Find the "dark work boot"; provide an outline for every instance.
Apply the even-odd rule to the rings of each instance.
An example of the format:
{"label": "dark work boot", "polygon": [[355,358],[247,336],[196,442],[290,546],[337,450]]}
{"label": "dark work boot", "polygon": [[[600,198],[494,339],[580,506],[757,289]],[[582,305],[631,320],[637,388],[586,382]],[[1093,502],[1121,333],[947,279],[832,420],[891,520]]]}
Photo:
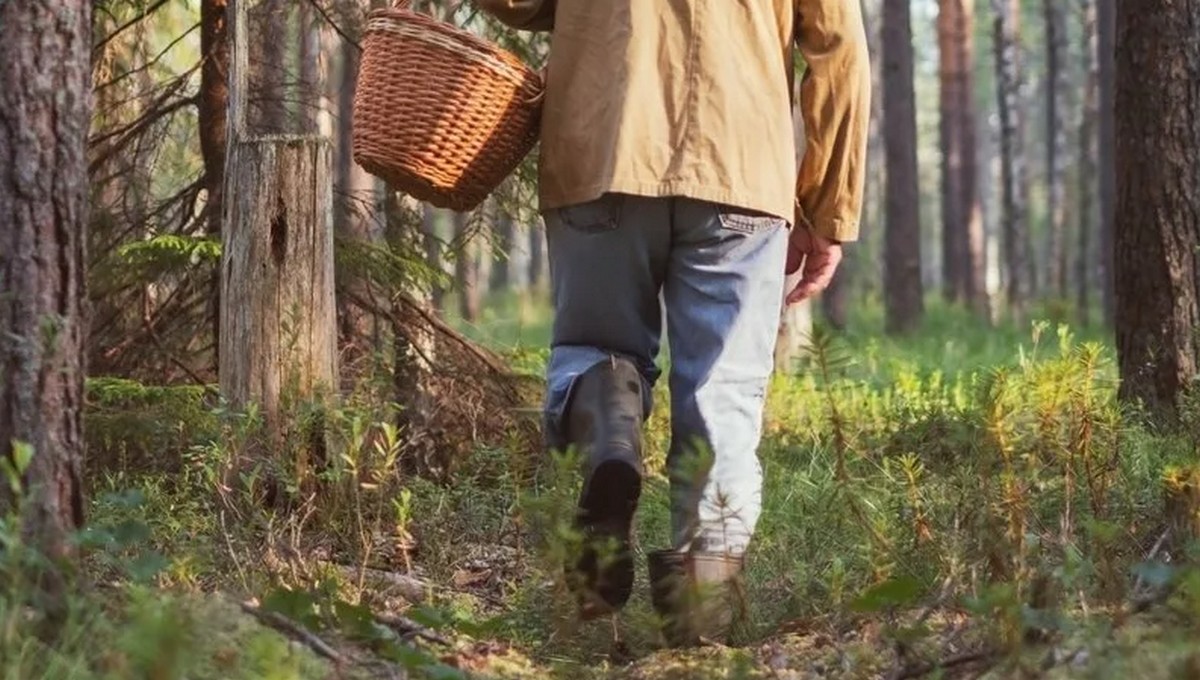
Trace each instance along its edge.
{"label": "dark work boot", "polygon": [[700,552],[685,553],[672,550],[663,550],[650,553],[648,561],[652,603],[662,622],[662,634],[669,647],[692,647],[708,643],[727,644],[737,625],[745,622],[746,604],[741,579],[743,560],[742,556]]}
{"label": "dark work boot", "polygon": [[642,464],[643,382],[637,368],[627,359],[613,357],[588,370],[577,379],[566,414],[565,429],[568,441],[583,457],[584,473],[582,490],[578,503],[577,525],[583,535],[583,550],[574,568],[582,618],[589,619],[614,612],[625,604],[631,594],[634,578],[634,564],[630,546],[632,522],[641,492]]}

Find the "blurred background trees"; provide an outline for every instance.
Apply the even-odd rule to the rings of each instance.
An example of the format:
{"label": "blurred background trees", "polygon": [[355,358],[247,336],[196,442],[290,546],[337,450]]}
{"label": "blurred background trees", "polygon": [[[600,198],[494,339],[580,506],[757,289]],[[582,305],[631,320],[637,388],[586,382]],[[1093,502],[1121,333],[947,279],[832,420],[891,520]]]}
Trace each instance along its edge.
{"label": "blurred background trees", "polygon": [[[1118,110],[1114,0],[863,0],[877,82],[862,236],[814,317],[807,309],[789,316],[780,338],[801,344],[814,322],[838,328],[878,322],[880,331],[917,331],[928,306],[961,308],[989,324],[1025,323],[1033,317],[1116,331],[1122,323],[1148,328],[1128,314],[1119,318],[1114,283],[1123,271],[1112,263],[1117,205],[1117,120],[1133,106]],[[93,205],[87,252],[92,322],[86,347],[92,372],[162,382],[215,383],[219,344],[217,269],[227,133],[228,63],[226,0],[105,0],[96,2],[93,83],[96,107],[88,149]],[[351,112],[358,54],[367,12],[385,3],[363,0],[262,1],[253,10],[249,115],[266,130],[277,128],[328,135],[333,147],[338,347],[344,382],[379,366],[437,350],[395,339],[395,292],[467,334],[479,323],[532,324],[545,313],[547,268],[535,196],[536,152],[491,200],[470,214],[454,214],[418,204],[362,171],[350,158]],[[547,51],[547,36],[506,31],[467,2],[429,0],[414,7],[499,41],[540,67]],[[1126,283],[1133,304],[1163,288]],[[1139,234],[1131,207],[1123,215],[1121,235]],[[1180,49],[1195,49],[1196,37],[1186,36]],[[1194,218],[1174,226],[1194,233]],[[526,343],[537,348],[545,339],[530,334]],[[1150,68],[1139,61],[1126,70]]]}

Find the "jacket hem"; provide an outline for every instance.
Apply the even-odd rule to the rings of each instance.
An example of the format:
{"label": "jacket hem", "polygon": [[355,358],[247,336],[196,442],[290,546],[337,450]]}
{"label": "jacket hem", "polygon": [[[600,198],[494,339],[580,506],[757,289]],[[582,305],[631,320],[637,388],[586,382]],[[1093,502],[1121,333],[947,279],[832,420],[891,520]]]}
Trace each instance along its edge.
{"label": "jacket hem", "polygon": [[795,201],[790,197],[785,201],[773,201],[717,187],[697,183],[680,181],[641,182],[634,180],[615,179],[606,183],[593,185],[573,191],[549,193],[541,192],[539,196],[539,210],[543,212],[598,199],[606,193],[619,193],[652,198],[680,197],[709,202],[765,213],[783,219],[790,229],[796,216],[793,210]]}

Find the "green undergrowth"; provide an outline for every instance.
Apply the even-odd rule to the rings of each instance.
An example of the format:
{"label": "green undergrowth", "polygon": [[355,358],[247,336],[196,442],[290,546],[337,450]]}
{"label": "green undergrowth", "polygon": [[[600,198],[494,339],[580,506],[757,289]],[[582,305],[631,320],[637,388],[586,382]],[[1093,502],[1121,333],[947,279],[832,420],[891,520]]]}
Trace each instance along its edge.
{"label": "green undergrowth", "polygon": [[[0,678],[288,678],[337,677],[304,637],[250,616],[247,609],[284,618],[338,650],[346,677],[469,677],[874,677],[920,671],[990,670],[990,677],[1132,677],[1184,677],[1199,657],[1191,641],[1200,624],[1200,577],[1193,571],[1197,437],[1200,407],[1185,401],[1179,428],[1156,428],[1116,401],[1113,353],[1101,335],[1043,322],[1025,328],[991,327],[935,304],[921,333],[898,339],[882,337],[880,315],[868,305],[841,335],[818,330],[805,357],[771,383],[761,456],[765,479],[764,506],[747,568],[751,624],[732,648],[679,653],[659,648],[645,580],[644,555],[668,541],[667,485],[663,467],[669,432],[665,383],[658,385],[647,440],[648,481],[637,522],[638,584],[632,601],[616,621],[575,622],[560,566],[578,543],[568,521],[579,481],[573,461],[492,441],[458,464],[449,484],[422,479],[405,466],[408,447],[389,406],[353,396],[323,417],[327,435],[320,464],[298,465],[312,411],[301,408],[280,449],[266,448],[255,417],[228,413],[203,390],[152,387],[105,379],[89,381],[88,438],[104,455],[90,464],[89,528],[82,534],[89,591],[47,638],[28,587],[10,586],[0,600]],[[493,316],[461,330],[508,353],[519,370],[537,374],[545,363],[546,311],[529,306],[519,321],[504,315],[520,302],[510,297],[491,306]],[[8,548],[0,574],[20,573]],[[979,659],[941,666],[967,653]]]}

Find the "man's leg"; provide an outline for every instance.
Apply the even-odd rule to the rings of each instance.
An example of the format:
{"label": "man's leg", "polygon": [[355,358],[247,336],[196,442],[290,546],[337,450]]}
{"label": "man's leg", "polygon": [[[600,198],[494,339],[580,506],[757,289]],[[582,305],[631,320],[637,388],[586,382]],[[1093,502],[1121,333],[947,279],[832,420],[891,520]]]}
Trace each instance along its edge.
{"label": "man's leg", "polygon": [[[773,367],[773,356],[781,310],[788,231],[782,219],[745,213],[699,201],[680,200],[675,203],[673,249],[664,288],[671,355],[672,444],[667,458],[671,481],[672,548],[652,556],[652,572],[665,578],[672,570],[698,582],[723,583],[735,577],[758,520],[761,503],[761,467],[757,456],[767,386]],[[688,631],[676,630],[676,644],[694,643]],[[686,616],[699,626],[703,617],[693,613]]]}
{"label": "man's leg", "polygon": [[[658,374],[655,365],[661,331],[659,295],[666,269],[670,240],[670,201],[610,195],[596,201],[546,213],[548,246],[555,314],[545,410],[547,442],[554,449],[573,447],[584,460],[584,481],[579,503],[579,524],[585,535],[585,547],[573,570],[585,618],[621,608],[632,590],[634,571],[628,540],[641,488],[641,428],[651,406],[650,389]],[[605,555],[603,543],[607,543],[616,555]]]}

